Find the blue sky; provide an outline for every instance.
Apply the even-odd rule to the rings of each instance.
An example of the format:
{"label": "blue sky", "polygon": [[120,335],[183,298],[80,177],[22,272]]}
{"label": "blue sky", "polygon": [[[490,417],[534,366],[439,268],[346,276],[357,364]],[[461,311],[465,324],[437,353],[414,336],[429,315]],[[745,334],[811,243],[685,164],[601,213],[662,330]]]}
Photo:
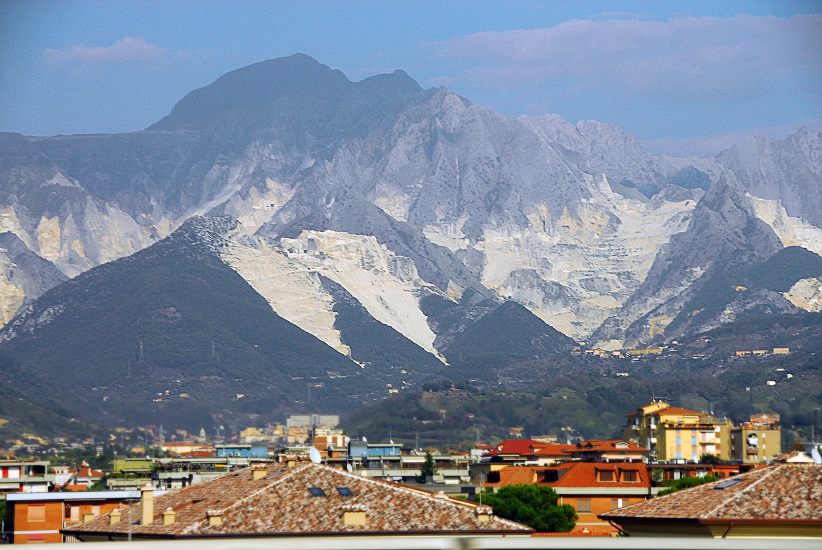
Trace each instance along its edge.
{"label": "blue sky", "polygon": [[192,1],[95,2],[30,0],[0,2],[0,130],[36,135],[132,131],[143,128],[164,116],[185,93],[211,82],[225,72],[264,59],[302,52],[343,71],[353,80],[402,67],[425,87],[444,85],[474,102],[512,116],[553,112],[570,120],[595,119],[617,124],[638,135],[651,149],[702,153],[731,136],[755,130],[777,134],[804,123],[818,124],[822,117],[822,3],[818,2],[435,2],[226,2]]}

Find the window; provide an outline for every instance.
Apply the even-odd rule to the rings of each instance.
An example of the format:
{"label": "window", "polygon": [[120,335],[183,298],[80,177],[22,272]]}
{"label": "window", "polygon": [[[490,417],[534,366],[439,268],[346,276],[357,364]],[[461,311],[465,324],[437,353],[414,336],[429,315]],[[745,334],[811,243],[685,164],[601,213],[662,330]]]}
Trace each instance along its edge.
{"label": "window", "polygon": [[623,499],[619,498],[621,499],[612,499],[611,502],[611,509],[617,509],[622,507],[623,505]]}
{"label": "window", "polygon": [[96,506],[92,506],[92,514],[94,517],[98,517],[100,514],[100,506],[98,505],[94,505]]}
{"label": "window", "polygon": [[318,487],[309,487],[308,490],[311,495],[315,497],[323,497],[327,496],[323,489]]}
{"label": "window", "polygon": [[80,507],[75,505],[76,506],[70,506],[70,512],[69,519],[72,521],[79,521],[80,519]]}
{"label": "window", "polygon": [[591,499],[577,499],[576,504],[576,509],[578,513],[591,513]]}
{"label": "window", "polygon": [[339,486],[341,487],[337,487],[338,494],[343,497],[348,497],[353,496],[353,493],[349,487],[345,486]]}
{"label": "window", "polygon": [[27,508],[27,522],[45,522],[45,505],[29,505]]}
{"label": "window", "polygon": [[614,472],[610,470],[600,470],[599,472],[598,481],[605,482],[611,482],[615,481],[614,476]]}
{"label": "window", "polygon": [[638,472],[633,470],[624,470],[622,473],[622,482],[635,482],[639,481],[638,476]]}

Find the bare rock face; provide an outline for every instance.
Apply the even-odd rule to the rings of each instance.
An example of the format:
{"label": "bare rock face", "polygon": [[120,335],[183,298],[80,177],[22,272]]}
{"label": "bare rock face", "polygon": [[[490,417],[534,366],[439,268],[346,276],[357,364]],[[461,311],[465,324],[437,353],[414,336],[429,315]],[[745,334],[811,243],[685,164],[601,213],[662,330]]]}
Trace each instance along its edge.
{"label": "bare rock face", "polygon": [[733,171],[744,184],[750,194],[763,199],[778,200],[790,216],[802,219],[818,227],[822,227],[822,134],[814,132],[803,126],[799,131],[780,141],[771,142],[761,137],[750,137],[718,155],[716,161]]}
{"label": "bare rock face", "polygon": [[0,293],[0,321],[5,325],[26,302],[34,300],[48,290],[67,280],[66,276],[51,263],[31,251],[14,233],[6,232],[0,234]]}
{"label": "bare rock face", "polygon": [[[822,185],[819,135],[804,129],[780,142],[747,141],[711,159],[666,159],[646,153],[636,138],[617,127],[594,121],[568,122],[553,114],[511,120],[442,88],[425,90],[401,70],[356,81],[302,54],[242,67],[183,97],[168,116],[142,131],[115,135],[58,136],[47,139],[0,133],[0,230],[14,234],[28,250],[70,278],[152,246],[192,219],[233,219],[236,223],[219,254],[282,316],[345,356],[353,351],[338,326],[329,280],[358,303],[347,312],[363,311],[441,362],[447,360],[437,324],[422,303],[433,296],[465,312],[493,309],[507,300],[518,302],[542,322],[572,338],[640,342],[671,335],[688,300],[725,266],[758,261],[789,245],[822,253]],[[22,304],[43,292],[35,283],[21,284],[11,260],[2,265],[6,291],[0,321],[6,322]],[[60,281],[54,277],[42,277],[42,289]]]}

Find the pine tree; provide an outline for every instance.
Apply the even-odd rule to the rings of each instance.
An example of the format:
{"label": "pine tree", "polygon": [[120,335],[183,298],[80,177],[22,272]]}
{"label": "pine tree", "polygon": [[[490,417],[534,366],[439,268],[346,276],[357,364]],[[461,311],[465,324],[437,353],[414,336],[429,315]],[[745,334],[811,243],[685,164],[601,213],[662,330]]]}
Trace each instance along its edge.
{"label": "pine tree", "polygon": [[430,452],[426,452],[424,464],[421,467],[420,474],[416,480],[420,483],[429,483],[431,479],[435,475],[437,471],[436,464]]}

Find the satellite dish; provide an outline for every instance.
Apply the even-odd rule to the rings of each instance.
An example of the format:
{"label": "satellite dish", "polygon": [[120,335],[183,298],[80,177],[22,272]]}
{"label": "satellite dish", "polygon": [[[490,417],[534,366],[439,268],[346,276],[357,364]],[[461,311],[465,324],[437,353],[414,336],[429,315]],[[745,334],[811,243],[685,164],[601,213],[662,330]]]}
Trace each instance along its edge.
{"label": "satellite dish", "polygon": [[348,447],[348,444],[349,446],[351,440],[350,437],[346,436],[344,439],[345,443],[345,446]]}
{"label": "satellite dish", "polygon": [[812,448],[811,455],[814,460],[815,464],[822,464],[822,456],[819,451],[817,446],[816,445]]}
{"label": "satellite dish", "polygon": [[312,463],[317,464],[321,463],[321,457],[319,452],[316,448],[312,446],[309,451],[309,457]]}
{"label": "satellite dish", "polygon": [[352,464],[348,463],[346,465],[346,470],[349,472],[353,472]]}
{"label": "satellite dish", "polygon": [[364,436],[363,435],[362,440],[365,444],[366,443],[368,442],[366,437]]}

